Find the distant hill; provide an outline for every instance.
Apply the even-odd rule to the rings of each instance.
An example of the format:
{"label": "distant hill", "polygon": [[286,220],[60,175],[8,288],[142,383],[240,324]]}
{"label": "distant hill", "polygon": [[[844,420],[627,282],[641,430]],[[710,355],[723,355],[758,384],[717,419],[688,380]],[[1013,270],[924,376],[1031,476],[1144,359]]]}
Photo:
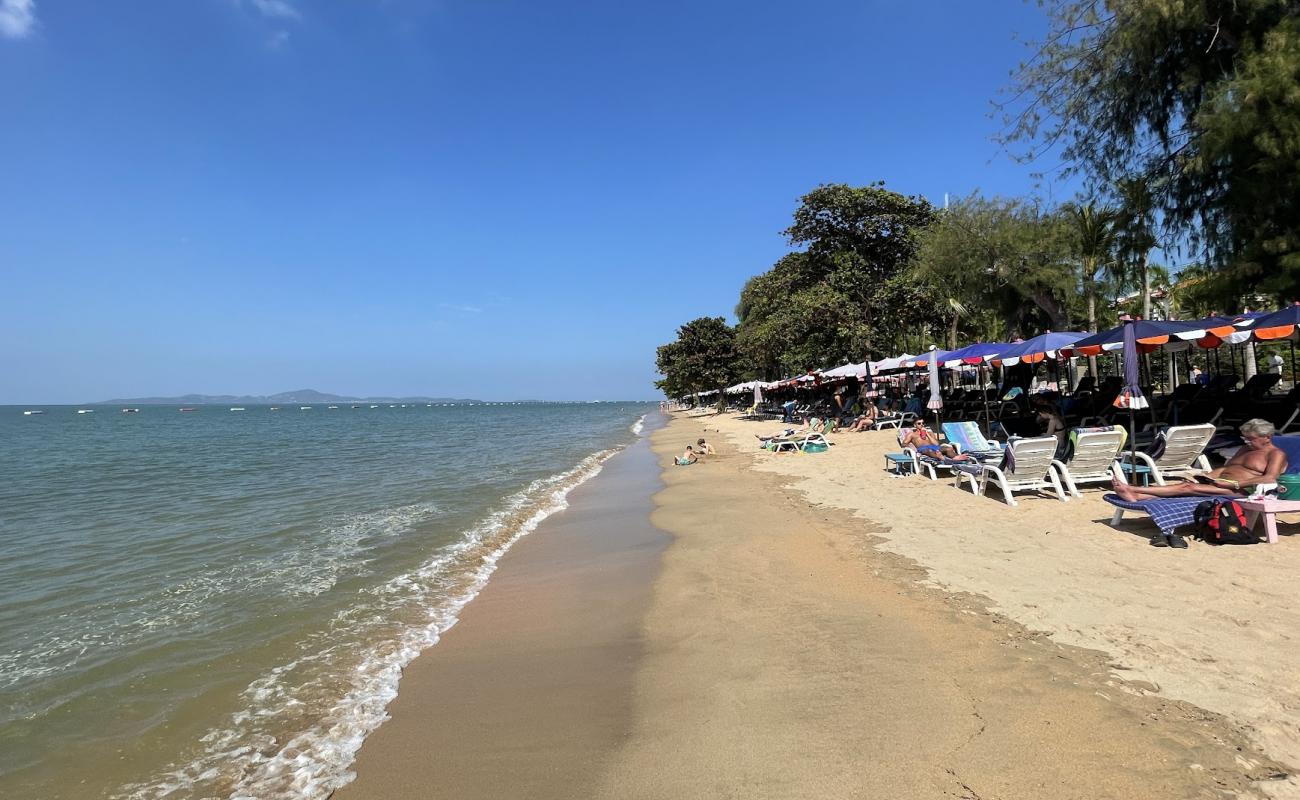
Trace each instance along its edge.
{"label": "distant hill", "polygon": [[433,397],[352,397],[321,392],[311,389],[303,389],[264,396],[208,395],[196,394],[168,397],[117,398],[100,401],[100,405],[197,405],[220,404],[265,405],[358,402],[409,403],[477,403],[484,402],[476,399]]}

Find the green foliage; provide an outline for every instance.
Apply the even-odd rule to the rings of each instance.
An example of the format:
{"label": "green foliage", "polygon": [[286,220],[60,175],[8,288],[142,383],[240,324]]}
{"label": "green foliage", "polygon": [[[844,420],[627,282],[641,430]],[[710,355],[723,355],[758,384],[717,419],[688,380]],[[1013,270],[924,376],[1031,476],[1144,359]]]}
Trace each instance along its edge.
{"label": "green foliage", "polygon": [[920,231],[934,219],[934,209],[923,199],[905,197],[876,184],[866,187],[822,186],[805,195],[786,234],[794,245],[806,245],[806,250],[785,256],[768,271],[746,282],[737,309],[738,345],[756,374],[771,378],[865,358],[882,323],[887,332],[895,323],[893,315],[875,316],[883,309],[876,299],[885,284],[904,269],[914,255]]}
{"label": "green foliage", "polygon": [[1019,200],[988,199],[973,195],[953,204],[924,236],[910,274],[937,288],[944,300],[937,311],[950,323],[950,339],[955,341],[964,321],[986,335],[992,328],[1000,337],[1045,329],[1068,330],[1071,318],[1071,303],[1076,294],[1070,227],[1061,213],[1042,210],[1038,205]]}
{"label": "green foliage", "polygon": [[917,235],[934,220],[934,208],[924,198],[904,196],[884,188],[883,181],[864,187],[852,187],[842,184],[822,185],[801,198],[801,206],[795,211],[793,224],[784,232],[792,245],[806,245],[813,264],[829,266],[837,257],[849,254],[859,257],[862,274],[877,281],[885,280],[895,274],[909,262],[916,249]]}
{"label": "green foliage", "polygon": [[656,366],[664,378],[655,385],[669,397],[682,397],[696,392],[722,388],[735,381],[740,373],[740,356],[736,346],[736,331],[721,317],[700,317],[679,327],[677,340],[657,348]]}
{"label": "green foliage", "polygon": [[1145,186],[1167,236],[1185,239],[1204,253],[1208,264],[1237,285],[1238,294],[1255,287],[1282,299],[1300,292],[1300,5],[1292,0],[1047,0],[1052,29],[1033,58],[1021,66],[1011,99],[1002,106],[1006,116],[1005,141],[1026,146],[1021,155],[1031,159],[1050,152],[1063,157],[1067,171],[1090,176],[1095,189],[1106,191],[1132,178]]}

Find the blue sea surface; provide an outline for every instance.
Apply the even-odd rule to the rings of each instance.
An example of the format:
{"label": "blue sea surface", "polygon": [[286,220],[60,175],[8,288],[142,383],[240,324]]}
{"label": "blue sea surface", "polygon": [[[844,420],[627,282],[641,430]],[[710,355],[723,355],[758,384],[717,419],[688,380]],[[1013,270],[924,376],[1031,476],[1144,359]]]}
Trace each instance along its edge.
{"label": "blue sea surface", "polygon": [[403,666],[455,621],[458,610],[476,594],[509,544],[564,505],[566,492],[598,471],[602,459],[633,441],[653,403],[626,403],[328,406],[269,408],[144,406],[135,414],[112,406],[0,408],[0,796],[54,798],[325,797],[346,779],[348,766],[366,734],[381,722]]}

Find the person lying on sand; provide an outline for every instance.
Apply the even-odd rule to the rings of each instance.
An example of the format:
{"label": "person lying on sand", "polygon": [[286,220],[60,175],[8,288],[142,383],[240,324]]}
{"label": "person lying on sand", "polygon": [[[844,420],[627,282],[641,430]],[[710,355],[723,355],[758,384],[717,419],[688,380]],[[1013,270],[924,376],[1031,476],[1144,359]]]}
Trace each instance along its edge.
{"label": "person lying on sand", "polygon": [[716,453],[715,449],[710,445],[706,441],[704,438],[699,438],[696,445],[697,450],[700,455],[712,455]]}
{"label": "person lying on sand", "polygon": [[971,456],[959,453],[954,445],[939,442],[936,435],[926,428],[923,421],[918,420],[913,423],[913,428],[900,440],[900,444],[905,447],[909,446],[914,447],[919,454],[928,455],[935,458],[944,458],[955,461],[968,461],[973,460]]}
{"label": "person lying on sand", "polygon": [[1285,453],[1273,444],[1274,424],[1262,419],[1250,419],[1239,428],[1245,444],[1224,466],[1168,485],[1137,488],[1112,478],[1113,490],[1125,501],[1136,501],[1164,497],[1209,496],[1240,496],[1246,488],[1268,483],[1275,483],[1280,475],[1287,469],[1288,463]]}

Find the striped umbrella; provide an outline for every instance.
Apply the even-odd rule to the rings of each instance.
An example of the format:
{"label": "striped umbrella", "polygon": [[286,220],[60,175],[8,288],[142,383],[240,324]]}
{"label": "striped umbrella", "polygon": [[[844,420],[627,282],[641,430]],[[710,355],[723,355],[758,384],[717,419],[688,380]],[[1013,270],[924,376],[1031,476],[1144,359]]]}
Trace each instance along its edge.
{"label": "striped umbrella", "polygon": [[939,368],[940,354],[935,346],[930,346],[927,360],[930,383],[930,397],[926,407],[936,412],[936,422],[939,416],[938,412],[943,408],[943,401],[940,393]]}
{"label": "striped umbrella", "polygon": [[1123,323],[1123,350],[1124,386],[1114,402],[1115,407],[1128,409],[1130,426],[1129,437],[1131,452],[1132,476],[1136,477],[1136,425],[1135,410],[1148,408],[1148,403],[1142,392],[1140,384],[1140,371],[1138,351],[1138,329],[1137,321],[1130,320]]}

